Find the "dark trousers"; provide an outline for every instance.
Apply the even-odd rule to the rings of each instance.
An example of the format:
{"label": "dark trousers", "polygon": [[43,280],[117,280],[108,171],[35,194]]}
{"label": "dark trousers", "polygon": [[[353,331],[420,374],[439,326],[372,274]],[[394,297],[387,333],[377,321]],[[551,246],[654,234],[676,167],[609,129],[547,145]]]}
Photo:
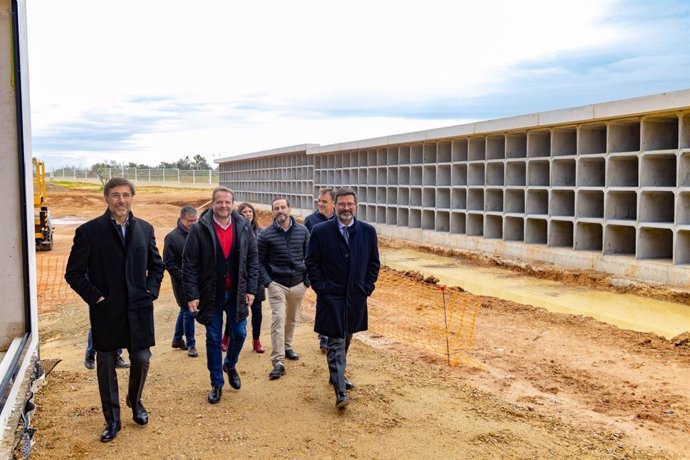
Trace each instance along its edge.
{"label": "dark trousers", "polygon": [[[98,384],[103,413],[107,424],[117,424],[120,420],[120,410],[118,382],[116,372],[116,365],[117,351],[97,351],[96,356]],[[140,402],[150,363],[151,353],[149,347],[141,350],[134,351],[128,350],[131,364],[129,371],[128,398],[132,407],[136,409]]]}
{"label": "dark trousers", "polygon": [[260,336],[261,327],[262,321],[262,302],[255,299],[251,307],[251,316],[252,336],[253,340],[258,340]]}
{"label": "dark trousers", "polygon": [[330,379],[336,393],[341,393],[346,391],[345,384],[346,356],[352,338],[352,334],[348,334],[345,338],[338,338],[328,337],[327,361],[329,369]]}

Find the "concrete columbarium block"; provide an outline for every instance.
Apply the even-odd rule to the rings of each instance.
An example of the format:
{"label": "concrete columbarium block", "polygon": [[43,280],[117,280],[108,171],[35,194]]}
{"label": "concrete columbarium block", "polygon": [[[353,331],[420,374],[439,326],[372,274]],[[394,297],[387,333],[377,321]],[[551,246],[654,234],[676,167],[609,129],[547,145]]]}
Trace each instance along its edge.
{"label": "concrete columbarium block", "polygon": [[504,212],[509,213],[525,213],[525,191],[522,189],[506,189],[504,195]]}
{"label": "concrete columbarium block", "polygon": [[504,186],[504,162],[487,162],[486,167],[486,186]]}
{"label": "concrete columbarium block", "polygon": [[548,246],[553,247],[565,247],[572,248],[574,241],[574,222],[567,220],[552,220],[549,222],[548,239]]}
{"label": "concrete columbarium block", "polygon": [[410,167],[408,166],[401,166],[398,170],[398,184],[402,186],[405,186],[410,185]]}
{"label": "concrete columbarium block", "polygon": [[603,253],[606,255],[616,254],[635,255],[635,246],[636,232],[634,226],[612,225],[606,225],[605,231]]}
{"label": "concrete columbarium block", "polygon": [[485,205],[484,210],[487,212],[503,212],[503,189],[487,189],[485,192]]}
{"label": "concrete columbarium block", "polygon": [[398,191],[397,187],[387,187],[387,195],[386,204],[391,205],[397,205],[399,204],[397,200],[398,196]]}
{"label": "concrete columbarium block", "polygon": [[435,230],[438,232],[450,232],[450,213],[446,211],[437,211],[436,214],[434,231]]}
{"label": "concrete columbarium block", "polygon": [[684,152],[679,156],[679,162],[678,175],[677,182],[679,187],[690,187],[690,151]]}
{"label": "concrete columbarium block", "polygon": [[397,208],[395,207],[387,207],[386,210],[386,221],[385,223],[389,225],[396,225],[398,221],[397,218]]}
{"label": "concrete columbarium block", "polygon": [[395,165],[399,164],[398,149],[398,147],[394,146],[392,147],[388,147],[387,150],[387,157],[385,165],[386,164],[390,166],[391,165]]}
{"label": "concrete columbarium block", "polygon": [[409,218],[409,227],[412,228],[422,228],[422,219],[421,210],[417,209],[410,209]]}
{"label": "concrete columbarium block", "polygon": [[690,264],[690,230],[678,230],[675,235],[674,252],[674,264]]}
{"label": "concrete columbarium block", "polygon": [[642,191],[640,197],[638,215],[639,222],[647,222],[674,223],[674,193],[669,191],[668,192],[660,191]]}
{"label": "concrete columbarium block", "polygon": [[680,121],[681,124],[680,129],[680,148],[685,149],[690,149],[690,113],[686,113],[681,116]]}
{"label": "concrete columbarium block", "polygon": [[604,218],[604,192],[600,190],[578,190],[576,197],[576,217],[589,218]]}
{"label": "concrete columbarium block", "polygon": [[394,166],[393,167],[389,167],[387,171],[387,184],[390,185],[399,185],[399,168]]}
{"label": "concrete columbarium block", "polygon": [[[376,187],[375,201],[373,201],[377,204],[386,204],[387,195],[387,191],[386,187]],[[370,201],[371,203],[371,198]]]}
{"label": "concrete columbarium block", "polygon": [[638,118],[637,119],[625,120],[612,122],[609,127],[608,143],[609,141],[608,151],[612,153],[621,152],[637,152],[640,150],[641,130],[641,124]]}
{"label": "concrete columbarium block", "polygon": [[484,221],[484,229],[483,234],[484,238],[495,239],[501,239],[503,234],[502,221],[502,217],[497,215],[486,215]]}
{"label": "concrete columbarium block", "polygon": [[409,224],[409,210],[405,208],[398,208],[397,215],[397,220],[396,224],[399,226],[403,227],[407,227]]}
{"label": "concrete columbarium block", "polygon": [[367,174],[368,172],[366,168],[359,168],[358,173],[358,183],[361,184],[366,184],[368,183],[367,178]]}
{"label": "concrete columbarium block", "polygon": [[644,151],[663,150],[674,150],[679,148],[679,118],[676,114],[663,117],[661,116],[653,116],[647,117],[643,120],[642,129],[642,136],[643,140],[642,147]]}
{"label": "concrete columbarium block", "polygon": [[527,189],[526,210],[526,214],[539,214],[548,215],[548,191],[543,189]]}
{"label": "concrete columbarium block", "polygon": [[610,190],[606,192],[605,203],[605,218],[608,220],[624,220],[637,221],[637,191],[614,191]]}
{"label": "concrete columbarium block", "polygon": [[510,186],[526,186],[526,173],[527,165],[525,161],[521,161],[507,161],[505,165],[505,185]]}
{"label": "concrete columbarium block", "polygon": [[547,220],[543,219],[527,218],[526,222],[525,231],[525,243],[532,244],[547,244],[547,235],[548,231]]}
{"label": "concrete columbarium block", "polygon": [[675,154],[643,154],[641,161],[641,186],[646,187],[675,187],[677,183],[676,172],[676,168],[677,158]]}
{"label": "concrete columbarium block", "polygon": [[436,194],[435,201],[437,209],[451,209],[451,192],[450,188],[436,188]]}
{"label": "concrete columbarium block", "polygon": [[468,198],[467,209],[470,211],[484,211],[484,189],[477,189],[469,188],[468,191]]}
{"label": "concrete columbarium block", "polygon": [[483,236],[483,222],[484,216],[479,213],[467,213],[467,221],[466,234],[469,236]]}
{"label": "concrete columbarium block", "polygon": [[612,156],[607,159],[608,164],[606,168],[608,172],[606,176],[606,185],[610,187],[637,187],[639,183],[639,160],[637,156],[629,156]]}
{"label": "concrete columbarium block", "polygon": [[367,203],[368,201],[368,191],[367,187],[359,186],[356,191],[357,191],[358,196],[357,196],[359,204],[360,203]]}
{"label": "concrete columbarium block", "polygon": [[545,160],[529,160],[527,164],[527,186],[549,186],[549,172],[550,170],[549,161]]}
{"label": "concrete columbarium block", "polygon": [[422,189],[418,187],[415,187],[410,189],[410,205],[413,206],[422,206]]}
{"label": "concrete columbarium block", "polygon": [[386,207],[384,206],[376,206],[376,223],[386,224]]}
{"label": "concrete columbarium block", "polygon": [[464,210],[467,209],[467,190],[463,188],[453,188],[451,191],[451,207],[454,209],[460,209]]}
{"label": "concrete columbarium block", "polygon": [[437,163],[448,163],[452,161],[452,146],[450,141],[445,141],[437,143]]}
{"label": "concrete columbarium block", "polygon": [[468,184],[467,164],[462,164],[453,164],[451,168],[451,185],[456,186],[463,186]]}
{"label": "concrete columbarium block", "polygon": [[673,256],[673,231],[669,228],[659,228],[640,226],[638,237],[637,258],[640,259],[652,258],[657,259],[671,259]]}
{"label": "concrete columbarium block", "polygon": [[536,130],[534,131],[529,131],[527,135],[527,156],[531,158],[534,157],[546,157],[550,156],[551,140],[551,134],[550,130]]}
{"label": "concrete columbarium block", "polygon": [[677,199],[675,219],[675,223],[679,225],[690,225],[690,191],[688,192],[681,192],[677,194]]}
{"label": "concrete columbarium block", "polygon": [[425,143],[423,146],[423,164],[435,164],[437,161],[437,143]]}
{"label": "concrete columbarium block", "polygon": [[486,160],[496,160],[505,159],[505,135],[494,135],[486,137]]}
{"label": "concrete columbarium block", "polygon": [[388,168],[383,167],[379,167],[378,169],[377,167],[377,181],[376,183],[380,185],[386,185],[387,183],[387,178]]}
{"label": "concrete columbarium block", "polygon": [[508,134],[506,137],[506,152],[505,156],[507,159],[516,158],[526,158],[527,154],[527,135],[524,133],[517,133],[515,134]]}
{"label": "concrete columbarium block", "polygon": [[576,222],[575,227],[575,239],[574,250],[588,250],[601,251],[603,246],[603,236],[602,225],[598,223],[582,222]]}
{"label": "concrete columbarium block", "polygon": [[462,139],[460,140],[455,140],[451,142],[452,158],[452,162],[462,162],[468,160],[468,143],[467,139]]}
{"label": "concrete columbarium block", "polygon": [[423,162],[423,145],[421,144],[416,144],[411,146],[410,151],[410,163],[413,164],[422,164]]}
{"label": "concrete columbarium block", "polygon": [[595,124],[581,125],[578,130],[578,153],[584,155],[606,153],[606,133],[607,129],[605,123],[593,123]]}
{"label": "concrete columbarium block", "polygon": [[506,216],[503,222],[504,226],[503,231],[503,239],[506,241],[517,241],[521,242],[524,241],[524,219],[518,217]]}
{"label": "concrete columbarium block", "polygon": [[397,200],[398,204],[402,206],[406,206],[410,205],[410,189],[405,187],[402,187],[398,188],[398,196]]}
{"label": "concrete columbarium block", "polygon": [[440,186],[451,186],[451,165],[440,165],[436,167],[436,172],[435,185]]}
{"label": "concrete columbarium block", "polygon": [[413,185],[422,185],[423,183],[423,170],[421,166],[412,166],[410,169],[410,184]]}
{"label": "concrete columbarium block", "polygon": [[551,186],[570,186],[574,187],[576,183],[576,163],[575,159],[556,159],[552,161],[551,168]]}
{"label": "concrete columbarium block", "polygon": [[468,166],[468,185],[473,186],[481,186],[485,184],[485,163],[470,163]]}
{"label": "concrete columbarium block", "polygon": [[422,206],[426,208],[432,208],[436,207],[436,203],[435,198],[436,196],[435,189],[430,187],[425,187],[422,191]]}
{"label": "concrete columbarium block", "polygon": [[451,223],[450,232],[454,234],[466,234],[466,213],[452,212],[451,215]]}
{"label": "concrete columbarium block", "polygon": [[436,165],[424,165],[423,168],[423,186],[436,186]]}
{"label": "concrete columbarium block", "polygon": [[575,194],[574,190],[552,190],[550,194],[550,203],[549,216],[564,216],[573,217],[575,209]]}
{"label": "concrete columbarium block", "polygon": [[604,157],[596,157],[592,158],[579,158],[577,161],[576,172],[577,176],[576,181],[576,185],[582,187],[602,187],[605,185],[606,169]]}
{"label": "concrete columbarium block", "polygon": [[477,138],[470,138],[468,146],[468,161],[485,161],[485,138],[481,137]]}

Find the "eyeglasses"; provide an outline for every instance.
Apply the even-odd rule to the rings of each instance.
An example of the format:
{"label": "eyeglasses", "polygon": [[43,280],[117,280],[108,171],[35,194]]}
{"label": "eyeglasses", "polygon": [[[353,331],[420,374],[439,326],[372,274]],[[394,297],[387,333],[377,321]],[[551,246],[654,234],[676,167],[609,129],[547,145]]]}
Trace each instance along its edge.
{"label": "eyeglasses", "polygon": [[356,207],[356,203],[352,202],[340,202],[335,205],[339,208],[352,208]]}
{"label": "eyeglasses", "polygon": [[132,195],[129,193],[122,193],[124,194],[116,193],[112,193],[108,196],[112,199],[117,200],[124,199],[122,200],[127,200],[132,198]]}

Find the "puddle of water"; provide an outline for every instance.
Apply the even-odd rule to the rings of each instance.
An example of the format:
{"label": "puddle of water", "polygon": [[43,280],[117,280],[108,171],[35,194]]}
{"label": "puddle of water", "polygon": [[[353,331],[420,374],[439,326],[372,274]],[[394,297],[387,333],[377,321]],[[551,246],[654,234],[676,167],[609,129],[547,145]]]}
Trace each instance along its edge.
{"label": "puddle of water", "polygon": [[667,338],[671,338],[685,331],[690,331],[690,307],[674,303],[655,300],[639,296],[598,290],[590,288],[568,285],[554,281],[537,279],[494,267],[487,267],[465,264],[459,259],[435,255],[412,250],[381,247],[381,259],[384,264],[394,269],[418,271],[425,275],[432,275],[438,278],[442,284],[461,287],[474,294],[490,296],[540,307],[555,312],[590,316],[600,321],[615,325],[621,328],[644,332],[652,332]]}
{"label": "puddle of water", "polygon": [[86,222],[86,220],[81,218],[72,216],[60,218],[55,218],[51,219],[51,223],[55,226],[64,226],[79,225]]}

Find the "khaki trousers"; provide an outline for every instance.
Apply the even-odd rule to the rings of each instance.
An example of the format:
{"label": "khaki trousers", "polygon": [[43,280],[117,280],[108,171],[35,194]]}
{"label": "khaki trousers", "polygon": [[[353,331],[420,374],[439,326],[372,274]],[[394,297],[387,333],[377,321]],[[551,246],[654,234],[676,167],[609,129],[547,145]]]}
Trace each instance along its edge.
{"label": "khaki trousers", "polygon": [[297,316],[302,300],[306,291],[306,286],[302,283],[290,288],[282,285],[274,281],[267,287],[268,298],[271,309],[272,316],[271,325],[271,341],[272,345],[271,360],[273,365],[284,361],[286,349],[292,349]]}

